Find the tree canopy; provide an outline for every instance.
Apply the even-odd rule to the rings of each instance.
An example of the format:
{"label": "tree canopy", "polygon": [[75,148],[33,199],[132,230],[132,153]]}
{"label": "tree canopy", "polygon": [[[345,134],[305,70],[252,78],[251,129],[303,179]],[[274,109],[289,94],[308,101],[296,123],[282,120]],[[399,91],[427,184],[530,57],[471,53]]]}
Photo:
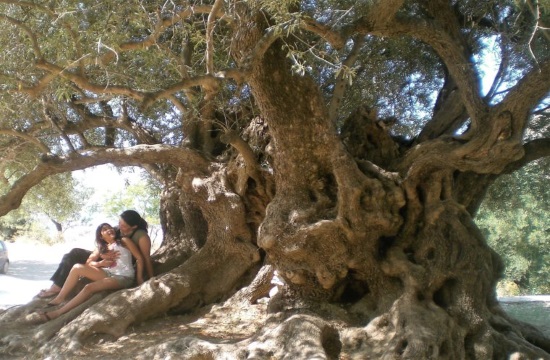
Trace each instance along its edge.
{"label": "tree canopy", "polygon": [[[166,2],[135,0],[123,1],[0,1],[0,18],[7,34],[0,39],[0,173],[2,177],[0,217],[19,207],[24,196],[49,176],[107,163],[119,166],[141,166],[161,184],[159,214],[164,235],[163,244],[154,255],[156,276],[142,285],[107,296],[95,307],[79,308],[43,326],[33,341],[45,353],[77,345],[96,331],[120,336],[130,324],[149,320],[166,313],[182,314],[222,300],[252,304],[268,294],[274,272],[282,283],[279,294],[269,299],[268,311],[279,315],[250,339],[223,344],[215,340],[193,353],[242,358],[305,358],[313,354],[322,358],[505,358],[516,352],[529,358],[549,356],[550,341],[535,329],[508,317],[499,306],[494,290],[504,271],[502,262],[472,220],[493,181],[549,154],[548,124],[550,79],[550,3],[546,1],[397,0],[347,1],[246,1]],[[297,345],[296,338],[274,336],[289,329],[311,341],[304,348]],[[182,339],[154,348],[164,355],[192,340]],[[492,53],[497,67],[493,80],[484,73],[488,51]],[[21,343],[9,339],[10,349],[21,349]]]}

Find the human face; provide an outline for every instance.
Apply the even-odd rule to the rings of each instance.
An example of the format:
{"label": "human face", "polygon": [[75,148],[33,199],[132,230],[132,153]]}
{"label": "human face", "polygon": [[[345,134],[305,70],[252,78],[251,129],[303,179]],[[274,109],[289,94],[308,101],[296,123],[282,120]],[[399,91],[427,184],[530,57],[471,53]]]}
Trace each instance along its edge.
{"label": "human face", "polygon": [[115,237],[115,232],[113,228],[109,225],[104,225],[101,229],[101,236],[105,241],[110,242],[114,241]]}
{"label": "human face", "polygon": [[121,232],[123,235],[127,235],[131,234],[133,230],[137,228],[137,226],[131,226],[125,222],[122,218],[119,218],[119,228]]}

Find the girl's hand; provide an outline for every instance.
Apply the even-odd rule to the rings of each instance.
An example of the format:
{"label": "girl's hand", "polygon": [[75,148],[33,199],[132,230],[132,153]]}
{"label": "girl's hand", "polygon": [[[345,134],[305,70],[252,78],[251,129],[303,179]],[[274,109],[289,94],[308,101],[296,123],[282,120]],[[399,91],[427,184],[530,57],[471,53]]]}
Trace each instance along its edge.
{"label": "girl's hand", "polygon": [[116,262],[113,260],[102,259],[99,263],[100,267],[108,268],[112,266]]}
{"label": "girl's hand", "polygon": [[112,251],[108,251],[100,255],[102,259],[111,261],[112,262],[116,261],[120,256],[120,252],[118,251],[114,251],[110,250]]}

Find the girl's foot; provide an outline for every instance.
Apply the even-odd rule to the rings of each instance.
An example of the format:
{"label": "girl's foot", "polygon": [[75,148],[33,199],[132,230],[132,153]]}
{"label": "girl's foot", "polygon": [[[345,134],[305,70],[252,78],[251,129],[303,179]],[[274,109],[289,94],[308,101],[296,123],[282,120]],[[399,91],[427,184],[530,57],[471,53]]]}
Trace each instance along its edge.
{"label": "girl's foot", "polygon": [[49,289],[43,289],[35,296],[42,299],[43,299],[52,297],[58,294],[60,292],[55,290]]}
{"label": "girl's foot", "polygon": [[43,312],[34,312],[36,313],[32,313],[29,319],[33,324],[40,324],[45,323],[53,319],[47,314],[49,313]]}
{"label": "girl's foot", "polygon": [[54,302],[55,299],[51,301],[46,304],[46,307],[52,307],[64,304],[65,302],[66,301]]}

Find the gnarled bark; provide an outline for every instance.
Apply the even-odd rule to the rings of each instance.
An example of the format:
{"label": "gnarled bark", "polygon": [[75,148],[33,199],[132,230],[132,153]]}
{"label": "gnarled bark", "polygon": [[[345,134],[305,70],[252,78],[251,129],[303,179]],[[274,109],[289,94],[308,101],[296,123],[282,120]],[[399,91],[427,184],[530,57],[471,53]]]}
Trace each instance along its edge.
{"label": "gnarled bark", "polygon": [[[478,78],[456,9],[447,1],[418,2],[406,10],[407,1],[370,1],[349,25],[337,30],[291,14],[271,14],[248,3],[231,3],[229,27],[222,29],[231,33],[231,54],[237,67],[230,77],[245,84],[258,115],[219,121],[215,101],[229,72],[214,73],[214,20],[220,13],[220,2],[201,12],[210,14],[207,24],[207,73],[190,79],[188,70],[179,82],[148,93],[128,87],[97,85],[84,75],[62,69],[40,57],[37,67],[46,72],[41,82],[49,81],[53,72],[83,91],[125,96],[139,103],[139,111],[162,99],[171,99],[180,108],[194,100],[199,105],[196,112],[181,111],[200,124],[187,123],[182,126],[188,137],[176,146],[159,144],[124,112],[115,124],[106,119],[87,119],[96,126],[114,125],[131,133],[136,141],[147,144],[125,149],[94,149],[95,158],[72,146],[70,156],[45,156],[39,165],[13,185],[0,207],[2,214],[19,205],[25,192],[47,175],[108,162],[125,165],[142,164],[165,181],[161,214],[165,240],[155,256],[157,275],[139,287],[119,291],[81,312],[90,302],[59,319],[36,328],[39,335],[30,346],[46,356],[61,351],[73,352],[96,332],[119,337],[133,324],[146,322],[165,314],[188,314],[215,303],[225,302],[215,315],[265,302],[263,326],[247,318],[254,326],[240,338],[174,336],[143,350],[141,358],[180,356],[184,358],[292,359],[301,358],[338,359],[481,359],[510,357],[545,358],[550,351],[549,341],[539,331],[509,318],[499,306],[493,289],[502,273],[501,260],[487,245],[471,218],[478,205],[477,198],[495,177],[526,157],[522,142],[529,111],[548,92],[550,62],[545,60],[529,71],[496,107],[480,96]],[[291,25],[313,32],[341,48],[349,37],[408,35],[432,47],[449,77],[442,91],[433,119],[411,146],[396,143],[386,122],[367,106],[362,106],[338,126],[333,122],[342,91],[341,82],[333,94],[338,98],[329,107],[314,76],[295,74],[287,56],[296,38],[283,35]],[[22,352],[20,339],[30,331],[24,327],[1,340],[0,347]],[[177,23],[174,18],[162,20],[142,44],[144,48],[161,39],[160,31]],[[3,320],[23,321],[34,305],[3,313]],[[86,129],[55,124],[65,142]],[[288,16],[288,23],[276,25],[277,16]],[[174,96],[181,91],[189,97],[183,101]],[[271,284],[275,270],[281,284]],[[178,12],[178,16],[191,16],[191,12]],[[28,34],[35,44],[37,35]],[[355,59],[356,46],[349,58]],[[33,48],[38,57],[41,48]],[[200,92],[201,99],[191,99]]]}

